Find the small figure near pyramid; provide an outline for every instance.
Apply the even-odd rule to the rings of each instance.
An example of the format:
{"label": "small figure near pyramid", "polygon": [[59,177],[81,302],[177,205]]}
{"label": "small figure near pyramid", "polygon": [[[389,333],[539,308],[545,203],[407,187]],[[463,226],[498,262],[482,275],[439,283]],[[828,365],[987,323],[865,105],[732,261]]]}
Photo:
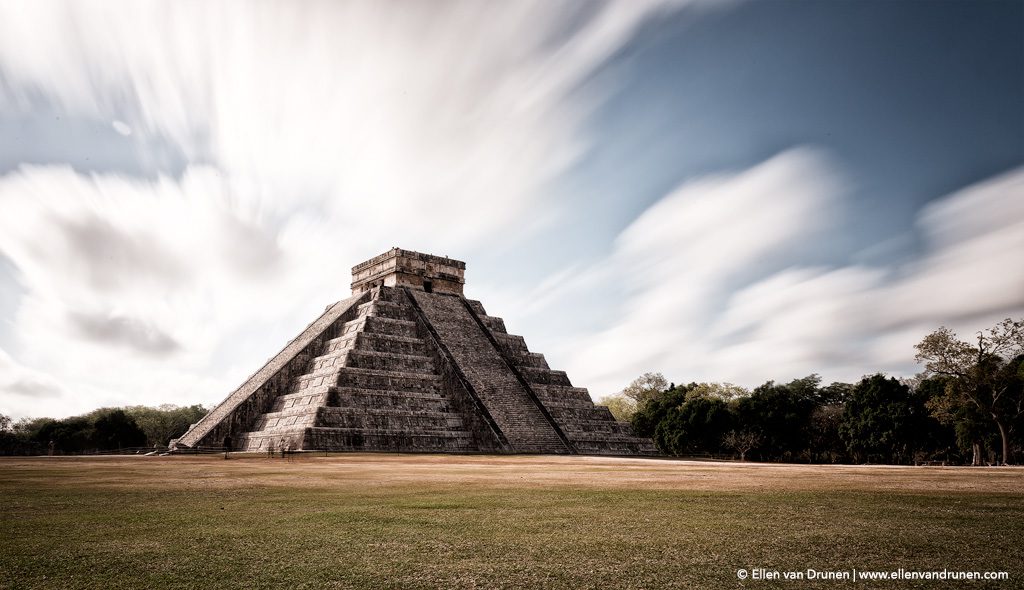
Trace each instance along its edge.
{"label": "small figure near pyramid", "polygon": [[550,369],[543,355],[529,351],[522,336],[507,334],[502,318],[487,315],[480,302],[463,297],[465,262],[396,248],[353,267],[352,296],[334,304],[249,379],[171,445],[177,449],[231,445],[232,450],[262,452],[286,446],[294,450],[652,455],[657,453],[651,440],[634,436],[629,425],[615,421],[607,407],[594,405],[586,389],[573,386],[564,372]]}

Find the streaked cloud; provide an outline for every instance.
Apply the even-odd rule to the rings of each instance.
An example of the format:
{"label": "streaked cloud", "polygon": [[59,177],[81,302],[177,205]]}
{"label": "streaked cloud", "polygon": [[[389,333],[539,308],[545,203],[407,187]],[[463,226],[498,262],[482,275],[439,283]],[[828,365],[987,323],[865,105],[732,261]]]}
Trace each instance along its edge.
{"label": "streaked cloud", "polygon": [[[832,132],[886,129],[892,118],[818,128],[764,115],[793,102],[786,88],[769,84],[771,101],[744,103],[748,88],[730,79],[801,79],[800,69],[774,74],[789,61],[737,74],[756,44],[725,53],[721,63],[692,49],[684,61],[700,63],[693,85],[675,61],[653,64],[651,77],[665,73],[687,91],[617,106],[626,85],[615,76],[655,18],[676,22],[734,5],[716,0],[479,3],[335,2],[78,3],[46,1],[0,6],[0,128],[18,132],[0,139],[0,252],[16,284],[17,308],[0,325],[0,413],[62,416],[104,405],[217,402],[330,303],[347,293],[350,265],[395,245],[468,259],[472,295],[595,395],[615,391],[641,372],[659,369],[675,380],[723,380],[749,385],[821,371],[827,379],[854,379],[865,371],[911,372],[912,343],[942,323],[967,333],[1024,309],[1024,268],[1013,255],[1024,250],[1022,168],[932,201],[903,235],[880,230],[880,242],[851,253],[849,221],[859,195],[880,203],[901,189],[901,161],[885,161],[873,178],[851,177],[850,153],[877,155],[869,142],[838,151],[825,144]],[[508,267],[533,267],[535,261],[515,259],[516,244],[564,238],[561,230],[593,223],[607,232],[586,232],[588,255],[529,285],[505,271],[474,266],[476,252],[509,253]],[[606,193],[565,195],[567,181],[608,138],[598,136],[602,107],[614,112],[643,154],[614,150],[594,182],[613,180]],[[830,107],[806,120],[871,114],[826,92]],[[649,139],[677,110],[690,108],[681,127]],[[728,92],[733,110],[706,114],[720,98],[707,92]],[[985,163],[993,170],[1009,161],[997,148]],[[860,238],[873,216],[858,210]],[[910,126],[900,137],[923,136]],[[908,217],[924,201],[902,208]]]}
{"label": "streaked cloud", "polygon": [[[441,253],[464,253],[512,225],[527,233],[545,222],[546,189],[589,148],[584,120],[611,89],[579,85],[628,41],[648,18],[687,6],[718,7],[714,2],[474,3],[309,2],[167,4],[160,2],[81,3],[47,1],[0,8],[0,109],[34,128],[103,129],[103,148],[130,143],[153,175],[109,168],[88,172],[88,145],[79,149],[73,161],[21,166],[0,178],[0,252],[11,262],[23,294],[10,324],[16,369],[57,384],[49,396],[0,398],[0,412],[63,415],[106,404],[216,402],[329,303],[346,294],[351,264],[396,244]],[[166,153],[181,154],[186,163],[160,167]]]}
{"label": "streaked cloud", "polygon": [[[679,381],[724,380],[752,386],[769,379],[786,380],[819,371],[828,379],[853,380],[870,370],[909,375],[918,370],[912,363],[912,345],[942,324],[969,334],[1009,315],[1024,315],[1024,265],[1009,263],[1008,253],[1024,251],[1024,167],[935,201],[918,216],[917,226],[925,244],[922,254],[901,265],[793,266],[774,268],[782,261],[800,260],[792,249],[813,248],[822,232],[841,232],[842,173],[826,160],[807,149],[784,153],[744,172],[686,184],[654,205],[620,235],[615,253],[597,266],[604,277],[627,281],[631,288],[619,307],[607,310],[611,325],[596,333],[581,333],[559,353],[578,382],[591,385],[596,394],[611,393],[645,370],[660,370]],[[554,297],[545,313],[558,313],[559,306],[572,306],[571,299]]]}
{"label": "streaked cloud", "polygon": [[96,343],[119,345],[135,352],[164,356],[174,352],[181,347],[171,336],[134,318],[71,313],[68,318],[73,328],[83,337]]}
{"label": "streaked cloud", "polygon": [[[156,136],[179,147],[190,161],[209,163],[270,215],[287,216],[299,209],[330,218],[340,233],[390,247],[377,229],[396,222],[409,241],[440,249],[484,236],[542,203],[544,188],[588,147],[581,123],[600,95],[573,92],[581,80],[625,43],[645,19],[681,5],[714,3],[641,1],[592,4],[521,2],[490,6],[469,2],[432,3],[334,2],[244,4],[221,2],[169,6],[158,2],[71,3],[46,1],[6,11],[0,21],[0,105],[7,109],[25,108],[39,93],[62,107],[67,116],[119,121],[139,139]],[[439,231],[456,215],[475,220],[455,232]]]}
{"label": "streaked cloud", "polygon": [[0,348],[0,395],[4,396],[9,404],[16,408],[32,408],[34,403],[43,398],[53,398],[62,396],[65,392],[57,380],[47,375],[30,369],[19,364],[4,350]]}

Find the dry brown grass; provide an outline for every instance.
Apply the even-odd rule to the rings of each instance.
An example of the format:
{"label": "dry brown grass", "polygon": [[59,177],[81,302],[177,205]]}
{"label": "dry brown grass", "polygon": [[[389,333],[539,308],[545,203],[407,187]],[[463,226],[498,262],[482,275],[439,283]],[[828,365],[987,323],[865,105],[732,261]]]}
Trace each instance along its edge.
{"label": "dry brown grass", "polygon": [[1024,467],[942,467],[774,464],[593,457],[525,456],[392,455],[386,454],[297,455],[286,460],[233,453],[227,461],[221,455],[156,457],[53,457],[0,459],[0,465],[18,473],[22,481],[50,482],[57,473],[66,481],[114,486],[172,486],[193,489],[225,488],[254,485],[300,487],[339,486],[346,487],[420,485],[426,484],[487,486],[552,487],[710,491],[763,491],[966,492],[1024,494]]}
{"label": "dry brown grass", "polygon": [[[619,458],[348,454],[268,459],[264,456],[17,458],[0,459],[0,587],[348,588],[517,587],[736,587],[736,568],[875,568],[1008,570],[1013,578],[987,587],[1022,587],[1024,553],[1024,469],[744,464]],[[800,584],[800,588],[836,586],[829,582]]]}

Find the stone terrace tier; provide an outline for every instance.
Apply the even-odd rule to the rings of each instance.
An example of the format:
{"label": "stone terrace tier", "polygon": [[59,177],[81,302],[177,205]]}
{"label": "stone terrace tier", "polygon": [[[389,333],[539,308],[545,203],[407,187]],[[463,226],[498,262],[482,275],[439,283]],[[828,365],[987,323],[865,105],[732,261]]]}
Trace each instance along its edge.
{"label": "stone terrace tier", "polygon": [[504,322],[501,318],[487,315],[481,302],[467,299],[468,305],[487,328],[508,361],[517,368],[553,419],[572,444],[576,452],[583,454],[624,455],[657,455],[658,451],[650,439],[634,436],[630,424],[616,421],[607,407],[595,405],[586,389],[573,387],[565,372],[551,369],[543,355],[529,351],[524,337],[507,334]]}

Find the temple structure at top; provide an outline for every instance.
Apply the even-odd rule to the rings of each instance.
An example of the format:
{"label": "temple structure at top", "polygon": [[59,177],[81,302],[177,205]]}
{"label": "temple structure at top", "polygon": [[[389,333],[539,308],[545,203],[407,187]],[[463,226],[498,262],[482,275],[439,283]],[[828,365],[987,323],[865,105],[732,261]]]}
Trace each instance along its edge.
{"label": "temple structure at top", "polygon": [[171,442],[174,448],[213,447],[255,452],[288,447],[296,450],[588,454],[632,455],[657,453],[650,439],[633,436],[629,424],[615,421],[607,407],[595,405],[586,389],[573,386],[564,372],[549,368],[544,355],[529,351],[523,337],[509,334],[501,318],[488,315],[480,302],[464,297],[466,263],[452,259],[395,248],[352,267],[352,296],[333,305],[179,439]]}
{"label": "temple structure at top", "polygon": [[352,270],[352,294],[357,295],[376,287],[409,287],[427,292],[446,293],[463,296],[464,277],[466,265],[462,261],[395,248],[387,252],[357,265]]}

